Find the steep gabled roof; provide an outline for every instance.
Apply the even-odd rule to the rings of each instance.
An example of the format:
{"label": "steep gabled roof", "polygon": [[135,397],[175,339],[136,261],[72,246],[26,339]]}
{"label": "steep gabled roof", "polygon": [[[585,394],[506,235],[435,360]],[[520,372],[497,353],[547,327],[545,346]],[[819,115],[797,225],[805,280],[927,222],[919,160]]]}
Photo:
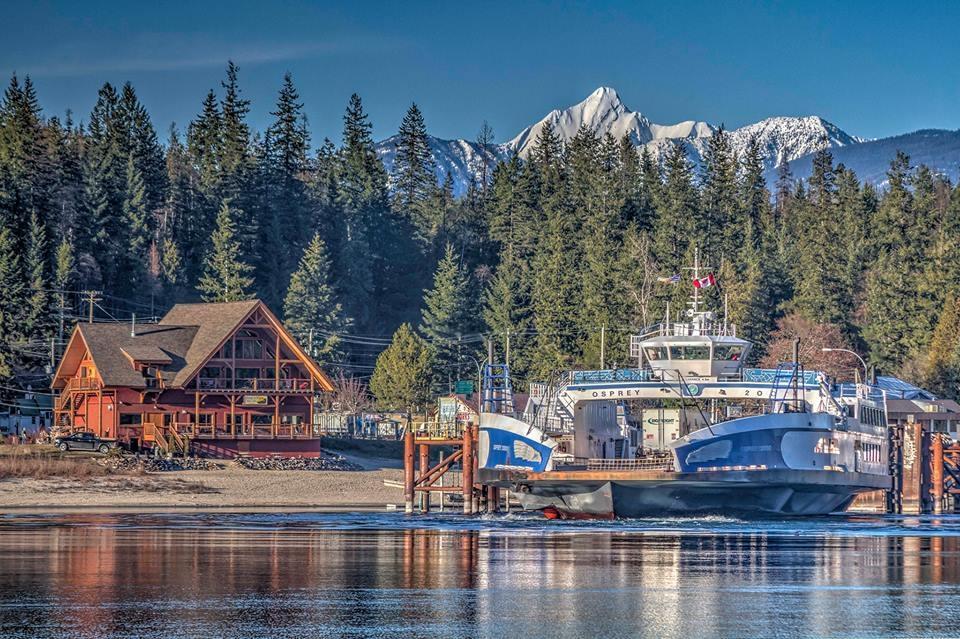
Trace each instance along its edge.
{"label": "steep gabled roof", "polygon": [[171,385],[175,387],[182,387],[186,383],[238,328],[260,303],[257,299],[237,302],[176,304],[160,321],[160,325],[192,326],[196,328],[196,334],[186,354],[186,365],[178,371]]}
{"label": "steep gabled roof", "polygon": [[268,308],[257,299],[243,302],[178,304],[156,324],[140,324],[135,327],[135,335],[131,337],[131,327],[126,324],[78,324],[54,380],[55,389],[63,386],[62,379],[77,372],[63,367],[78,367],[80,349],[89,350],[104,386],[145,388],[144,376],[134,366],[134,362],[157,364],[162,366],[161,374],[168,388],[183,388],[205,364],[257,309],[280,334],[281,338],[319,381],[318,391],[329,391],[333,388],[331,380],[304,351]]}
{"label": "steep gabled roof", "polygon": [[[140,324],[135,327],[135,335],[131,337],[131,326],[126,324],[101,323],[97,324],[78,324],[67,350],[80,347],[76,342],[79,338],[90,353],[104,386],[146,387],[142,373],[135,369],[131,360],[125,351],[136,351],[147,349],[154,353],[161,353],[170,360],[162,374],[167,381],[171,380],[186,363],[185,356],[196,333],[196,327],[164,326],[157,324]],[[64,371],[69,374],[74,371]]]}

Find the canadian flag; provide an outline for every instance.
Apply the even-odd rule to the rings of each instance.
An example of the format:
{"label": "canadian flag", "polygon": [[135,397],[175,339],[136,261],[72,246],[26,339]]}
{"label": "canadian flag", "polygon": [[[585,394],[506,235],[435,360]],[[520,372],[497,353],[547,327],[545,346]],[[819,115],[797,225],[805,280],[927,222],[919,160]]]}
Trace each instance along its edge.
{"label": "canadian flag", "polygon": [[693,279],[693,287],[699,289],[716,285],[716,280],[714,274],[710,272],[706,277]]}

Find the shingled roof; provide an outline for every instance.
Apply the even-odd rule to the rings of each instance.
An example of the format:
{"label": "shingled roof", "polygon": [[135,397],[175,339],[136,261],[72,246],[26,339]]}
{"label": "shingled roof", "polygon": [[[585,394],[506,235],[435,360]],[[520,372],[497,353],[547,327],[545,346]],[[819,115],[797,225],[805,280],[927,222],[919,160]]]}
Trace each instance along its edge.
{"label": "shingled roof", "polygon": [[[321,390],[332,390],[332,382],[301,349],[278,321],[259,300],[249,300],[240,302],[180,304],[173,307],[157,324],[137,324],[132,337],[130,324],[79,324],[70,344],[79,336],[88,348],[104,385],[145,388],[144,376],[133,366],[133,362],[160,364],[162,377],[167,388],[184,387],[200,368],[218,351],[221,346],[257,308],[261,308],[264,314],[281,332],[282,337],[307,363],[308,368],[319,377]],[[59,369],[54,380],[54,388],[62,387],[63,378]],[[63,367],[70,353],[77,351],[68,347],[60,366]]]}
{"label": "shingled roof", "polygon": [[187,326],[164,326],[157,324],[137,324],[134,337],[128,324],[98,324],[78,324],[78,332],[91,354],[104,385],[142,388],[146,385],[143,375],[133,367],[125,351],[137,351],[146,347],[161,352],[169,358],[170,362],[164,366],[163,377],[169,383],[186,364],[186,355],[197,331],[197,327]]}
{"label": "shingled roof", "polygon": [[257,299],[237,302],[177,304],[160,320],[159,325],[195,326],[196,334],[185,355],[186,365],[178,371],[172,382],[173,387],[183,386],[203,364],[252,312],[260,303]]}

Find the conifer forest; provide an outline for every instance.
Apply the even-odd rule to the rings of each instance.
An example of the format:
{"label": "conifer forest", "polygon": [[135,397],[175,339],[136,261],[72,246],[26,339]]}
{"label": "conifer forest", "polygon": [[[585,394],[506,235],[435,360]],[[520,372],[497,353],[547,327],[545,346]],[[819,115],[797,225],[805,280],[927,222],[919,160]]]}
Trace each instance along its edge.
{"label": "conifer forest", "polygon": [[[312,139],[294,79],[284,76],[266,131],[252,131],[238,69],[229,63],[221,86],[196,99],[197,115],[185,128],[157,131],[133,86],[103,84],[90,114],[48,115],[29,77],[11,77],[0,104],[0,388],[44,384],[52,354],[58,354],[76,321],[152,321],[178,302],[262,298],[327,369],[364,381],[384,407],[424,402],[459,379],[474,379],[489,336],[499,356],[509,342],[511,371],[519,387],[570,368],[629,367],[628,338],[686,308],[695,249],[720,286],[703,289],[707,303],[754,343],[753,364],[775,365],[794,335],[827,346],[857,350],[879,374],[896,375],[950,398],[960,395],[960,187],[901,153],[891,162],[885,183],[874,188],[821,150],[808,180],[795,180],[783,165],[774,184],[766,181],[762,150],[756,142],[737,157],[722,130],[711,138],[702,165],[693,166],[681,142],[656,159],[626,139],[603,138],[585,127],[566,145],[546,126],[529,156],[485,165],[465,194],[455,198],[451,178],[437,180],[423,115],[413,103],[402,120],[394,172],[389,175],[376,152],[370,121],[357,94],[345,105],[341,139]],[[830,359],[817,348],[805,363],[852,377],[857,362]],[[489,126],[475,123],[481,143],[494,141]]]}

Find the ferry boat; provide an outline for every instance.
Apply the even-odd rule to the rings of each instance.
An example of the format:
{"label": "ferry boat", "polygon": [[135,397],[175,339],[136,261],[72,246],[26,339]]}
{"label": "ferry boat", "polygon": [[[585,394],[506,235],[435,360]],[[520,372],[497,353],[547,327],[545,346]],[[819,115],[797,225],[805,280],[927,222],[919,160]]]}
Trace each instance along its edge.
{"label": "ferry boat", "polygon": [[[638,368],[572,372],[542,393],[534,409],[521,416],[483,412],[480,419],[478,480],[512,491],[525,509],[543,511],[548,517],[601,518],[705,514],[823,515],[847,509],[859,493],[890,488],[885,394],[868,384],[832,385],[823,373],[805,370],[794,361],[772,369],[743,368],[752,344],[736,335],[736,328],[702,310],[696,289],[685,321],[663,322],[645,335],[631,337],[631,354],[638,357]],[[626,401],[647,406],[639,411],[649,416],[638,423],[623,419],[621,408]]]}

